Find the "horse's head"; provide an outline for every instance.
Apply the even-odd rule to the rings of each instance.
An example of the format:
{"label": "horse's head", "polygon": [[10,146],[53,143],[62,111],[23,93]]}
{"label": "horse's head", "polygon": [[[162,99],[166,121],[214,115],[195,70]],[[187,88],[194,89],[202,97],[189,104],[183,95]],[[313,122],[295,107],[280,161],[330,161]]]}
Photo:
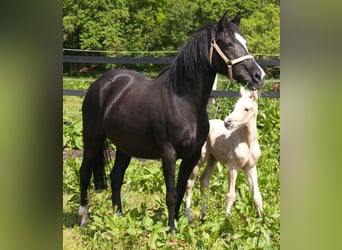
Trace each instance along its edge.
{"label": "horse's head", "polygon": [[230,130],[236,129],[247,124],[251,119],[256,119],[256,117],[258,110],[257,100],[258,98],[257,91],[250,91],[246,90],[242,87],[240,87],[240,96],[241,96],[235,105],[233,112],[224,119],[224,124],[227,129]]}
{"label": "horse's head", "polygon": [[258,65],[254,59],[249,53],[246,45],[246,41],[243,37],[240,28],[240,23],[241,17],[239,12],[232,20],[229,20],[226,12],[217,25],[216,34],[212,34],[210,52],[210,63],[215,70],[220,73],[228,76],[230,80],[236,79],[235,80],[253,90],[262,88],[264,84],[263,83],[265,73],[262,68]]}

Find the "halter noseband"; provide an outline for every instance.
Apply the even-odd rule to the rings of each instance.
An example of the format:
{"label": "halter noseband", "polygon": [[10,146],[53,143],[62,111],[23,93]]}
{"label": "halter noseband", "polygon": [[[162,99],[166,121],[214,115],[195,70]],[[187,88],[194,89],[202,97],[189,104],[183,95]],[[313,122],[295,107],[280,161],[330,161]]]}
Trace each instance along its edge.
{"label": "halter noseband", "polygon": [[226,56],[219,47],[216,42],[214,38],[211,42],[209,57],[210,64],[213,68],[212,62],[213,48],[214,48],[227,65],[228,69],[228,77],[231,82],[234,80],[233,75],[232,66],[244,60],[251,58],[253,58],[253,56],[249,55],[250,54],[234,59],[230,60],[230,59],[226,57]]}

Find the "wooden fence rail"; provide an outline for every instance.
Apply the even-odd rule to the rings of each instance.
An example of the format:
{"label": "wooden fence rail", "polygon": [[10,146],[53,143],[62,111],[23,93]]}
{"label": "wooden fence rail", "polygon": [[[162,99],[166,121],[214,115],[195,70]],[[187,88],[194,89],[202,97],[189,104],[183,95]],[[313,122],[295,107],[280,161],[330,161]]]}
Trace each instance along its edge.
{"label": "wooden fence rail", "polygon": [[[171,64],[175,57],[112,57],[90,56],[85,56],[63,55],[63,62],[68,63],[79,63],[102,64]],[[217,97],[221,96],[226,97],[232,97],[239,96],[239,91],[213,90],[211,93],[211,97]],[[269,66],[273,67],[280,66],[280,59],[256,59],[257,63],[262,66]],[[73,90],[63,89],[63,96],[84,96],[87,91],[81,90]],[[275,92],[273,91],[266,91],[261,93],[261,97],[268,98],[280,98],[280,91]]]}
{"label": "wooden fence rail", "polygon": [[[81,56],[67,55],[63,55],[63,62],[74,63],[82,63],[105,64],[171,64],[176,57],[112,57],[90,56]],[[280,59],[256,59],[257,63],[262,66],[280,66]]]}

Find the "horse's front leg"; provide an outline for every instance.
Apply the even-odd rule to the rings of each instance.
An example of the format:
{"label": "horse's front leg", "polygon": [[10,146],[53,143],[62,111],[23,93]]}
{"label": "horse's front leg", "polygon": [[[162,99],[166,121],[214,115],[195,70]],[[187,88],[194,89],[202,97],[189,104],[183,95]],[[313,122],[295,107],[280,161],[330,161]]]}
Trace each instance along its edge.
{"label": "horse's front leg", "polygon": [[87,224],[88,214],[88,209],[87,205],[88,203],[87,194],[87,190],[90,183],[91,175],[91,167],[87,157],[87,155],[83,156],[83,161],[80,170],[80,190],[81,200],[79,210],[79,214],[80,226],[84,226]]}
{"label": "horse's front leg", "polygon": [[180,166],[178,174],[178,178],[176,190],[177,190],[177,203],[175,209],[175,219],[177,219],[178,221],[180,207],[183,199],[186,187],[189,177],[195,166],[198,162],[200,158],[201,152],[200,150],[194,154],[191,158],[187,159],[183,159]]}
{"label": "horse's front leg", "polygon": [[119,213],[122,213],[122,206],[120,193],[121,191],[121,185],[122,187],[125,172],[130,162],[131,158],[131,156],[125,154],[119,150],[116,151],[116,156],[114,166],[110,174],[112,191],[112,202],[113,208],[114,210],[116,206]]}
{"label": "horse's front leg", "polygon": [[164,149],[162,155],[162,165],[166,188],[166,202],[168,209],[169,218],[168,222],[169,228],[168,232],[172,232],[172,231],[176,230],[175,223],[174,224],[175,214],[175,206],[177,197],[175,185],[175,168],[177,156],[176,157],[176,152],[172,145],[167,144],[169,145],[164,146]]}

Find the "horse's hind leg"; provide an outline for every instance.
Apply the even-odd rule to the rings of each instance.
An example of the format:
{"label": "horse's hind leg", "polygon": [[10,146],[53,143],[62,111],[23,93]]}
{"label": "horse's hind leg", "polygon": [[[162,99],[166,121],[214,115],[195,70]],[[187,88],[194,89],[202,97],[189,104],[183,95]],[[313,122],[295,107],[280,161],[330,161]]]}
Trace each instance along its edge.
{"label": "horse's hind leg", "polygon": [[87,202],[88,204],[87,195],[87,190],[90,183],[91,175],[93,172],[95,188],[99,189],[106,188],[104,174],[104,147],[105,133],[102,124],[102,118],[100,110],[98,90],[96,83],[95,85],[91,85],[83,102],[82,109],[83,133],[83,139],[84,147],[82,164],[80,170],[80,194],[81,196],[79,212],[80,218],[80,225],[82,226],[86,224],[88,215]]}
{"label": "horse's hind leg", "polygon": [[90,183],[91,175],[93,171],[95,188],[97,189],[106,188],[105,180],[104,175],[104,146],[105,134],[102,126],[101,117],[97,106],[95,101],[90,96],[86,96],[82,107],[83,121],[83,139],[84,147],[82,164],[80,170],[80,192],[81,196],[79,212],[80,218],[80,225],[82,226],[86,224],[88,215],[87,202],[88,204],[87,195],[87,190]]}
{"label": "horse's hind leg", "polygon": [[112,191],[112,202],[113,208],[117,207],[119,213],[122,213],[122,209],[121,196],[120,194],[125,172],[130,162],[131,158],[131,156],[125,154],[117,148],[114,166],[110,174]]}
{"label": "horse's hind leg", "polygon": [[[99,137],[93,137],[92,143],[89,143],[89,138],[85,136],[84,144],[84,148],[82,164],[80,170],[80,190],[81,198],[79,211],[80,221],[80,225],[82,226],[86,225],[88,216],[87,202],[88,204],[87,195],[87,190],[89,186],[92,172],[93,170],[94,176],[95,188],[105,188],[104,178],[104,174],[103,147],[103,136]],[[84,135],[87,136],[86,132]]]}
{"label": "horse's hind leg", "polygon": [[245,168],[243,169],[248,181],[250,189],[252,193],[255,205],[256,205],[258,212],[258,214],[261,218],[263,210],[262,205],[262,197],[258,186],[257,179],[257,170],[256,166],[254,166],[250,168]]}

